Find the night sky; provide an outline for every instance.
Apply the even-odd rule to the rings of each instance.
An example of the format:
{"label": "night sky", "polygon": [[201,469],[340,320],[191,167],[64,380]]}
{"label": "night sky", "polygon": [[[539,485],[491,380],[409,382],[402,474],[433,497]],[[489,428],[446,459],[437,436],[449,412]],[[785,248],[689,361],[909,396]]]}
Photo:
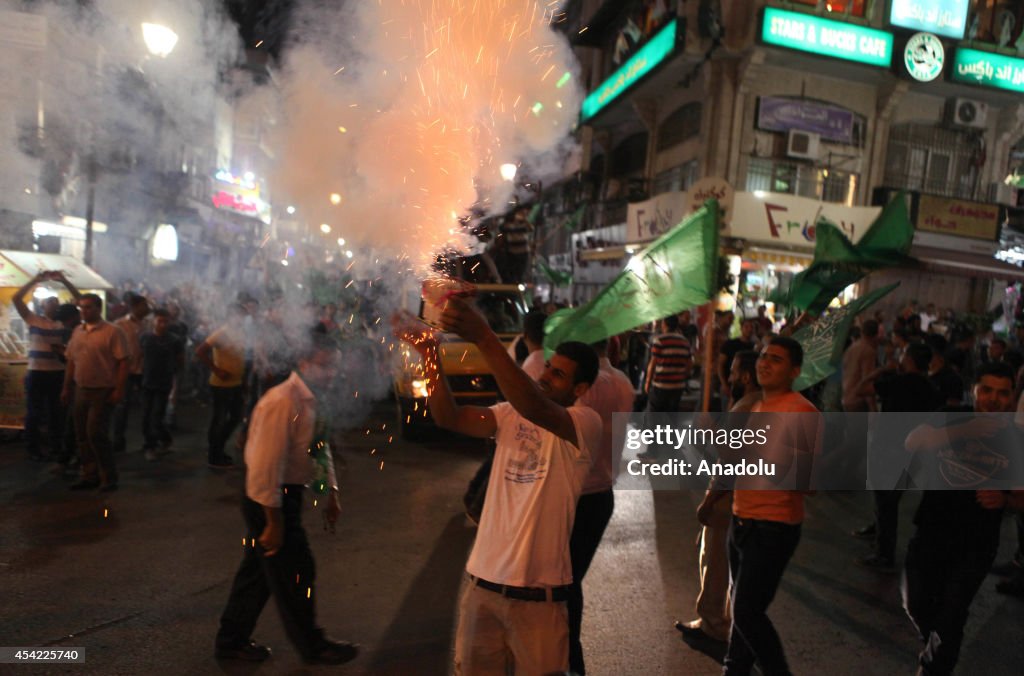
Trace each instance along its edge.
{"label": "night sky", "polygon": [[284,44],[289,24],[290,12],[294,0],[224,0],[228,13],[239,26],[241,35],[247,48],[254,48],[262,39],[263,43],[258,49],[269,51],[276,59],[279,55]]}

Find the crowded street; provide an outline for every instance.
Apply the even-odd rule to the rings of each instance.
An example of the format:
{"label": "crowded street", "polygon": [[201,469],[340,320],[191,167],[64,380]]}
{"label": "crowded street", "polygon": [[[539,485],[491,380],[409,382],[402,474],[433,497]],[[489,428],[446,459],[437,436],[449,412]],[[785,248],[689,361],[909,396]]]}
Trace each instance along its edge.
{"label": "crowded street", "polygon": [[[305,667],[287,639],[276,612],[265,612],[253,636],[274,649],[273,660],[258,667],[216,662],[210,657],[218,614],[229,589],[244,534],[238,508],[241,473],[218,474],[207,469],[201,441],[203,409],[189,409],[174,452],[151,464],[135,451],[124,456],[123,489],[111,497],[75,494],[38,464],[23,463],[16,441],[2,444],[0,535],[4,544],[0,564],[8,591],[0,600],[0,634],[7,645],[83,647],[85,664],[21,667],[31,673],[131,674],[140,673],[328,673],[328,667]],[[318,612],[331,636],[360,643],[364,652],[343,670],[350,674],[445,674],[449,671],[459,588],[475,529],[462,509],[461,494],[484,453],[478,442],[401,442],[386,452],[383,471],[373,447],[387,440],[380,426],[393,424],[394,406],[382,402],[364,428],[347,433],[339,453],[342,514],[336,534],[325,533],[315,512],[306,516],[317,565]],[[720,666],[710,657],[685,645],[671,624],[692,611],[698,589],[695,509],[700,494],[675,492],[617,491],[616,510],[586,580],[587,602],[582,643],[594,674],[719,674]],[[871,516],[870,496],[862,492],[820,495],[810,500],[804,536],[771,613],[787,644],[794,672],[844,675],[912,673],[917,643],[900,605],[897,578],[849,564],[866,547],[848,533]],[[971,667],[964,673],[1014,674],[1024,655],[1018,632],[1024,618],[1024,603],[994,592],[997,577],[989,576],[973,605],[961,660]],[[1006,521],[1000,562],[1012,555],[1011,523]],[[905,505],[902,526],[908,527],[911,505]]]}

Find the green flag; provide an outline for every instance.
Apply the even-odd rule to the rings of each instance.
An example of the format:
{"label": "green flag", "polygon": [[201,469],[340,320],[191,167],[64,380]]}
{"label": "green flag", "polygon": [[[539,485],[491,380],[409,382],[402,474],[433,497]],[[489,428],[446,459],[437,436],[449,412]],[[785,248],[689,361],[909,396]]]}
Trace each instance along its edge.
{"label": "green flag", "polygon": [[545,325],[544,349],[548,355],[560,344],[567,341],[580,341],[589,344],[708,301],[717,290],[716,266],[718,258],[718,203],[711,199],[706,204],[634,257],[623,271],[588,303],[576,309],[561,310],[550,317]]}
{"label": "green flag", "polygon": [[885,207],[857,244],[853,244],[843,233],[840,228],[824,219],[819,220],[816,227],[814,260],[808,268],[794,277],[788,297],[788,304],[814,315],[820,314],[844,288],[860,279],[873,270],[900,266],[911,260],[907,255],[913,239],[914,230],[907,212],[904,196],[901,192]]}
{"label": "green flag", "polygon": [[537,258],[537,266],[543,275],[556,287],[563,286],[567,286],[572,283],[573,277],[571,273],[552,269],[542,258]]}
{"label": "green flag", "polygon": [[898,282],[874,291],[824,316],[811,325],[797,331],[792,337],[800,343],[804,351],[803,363],[800,375],[794,383],[793,390],[799,391],[811,386],[830,376],[838,367],[841,362],[846,339],[855,318],[858,314],[899,286]]}
{"label": "green flag", "polygon": [[536,222],[541,212],[542,206],[542,202],[538,201],[539,202],[534,203],[527,215],[527,219],[531,224]]}
{"label": "green flag", "polygon": [[581,222],[585,211],[586,205],[582,204],[564,221],[562,227],[574,232]]}

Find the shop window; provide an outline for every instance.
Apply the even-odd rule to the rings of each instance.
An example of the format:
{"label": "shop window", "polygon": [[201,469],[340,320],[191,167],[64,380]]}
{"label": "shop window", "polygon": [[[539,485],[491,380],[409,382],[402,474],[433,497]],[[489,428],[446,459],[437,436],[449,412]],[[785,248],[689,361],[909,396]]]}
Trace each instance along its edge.
{"label": "shop window", "polygon": [[750,192],[759,191],[791,194],[827,202],[841,203],[852,206],[856,196],[858,175],[854,173],[807,164],[761,158],[750,158],[747,171],[746,190]]}
{"label": "shop window", "polygon": [[929,194],[973,200],[985,154],[982,138],[967,132],[928,125],[909,123],[895,126],[890,131],[886,162],[885,185],[889,187],[923,192]]}
{"label": "shop window", "polygon": [[702,106],[698,101],[682,106],[666,117],[659,127],[658,132],[656,150],[662,151],[679,144],[700,134]]}
{"label": "shop window", "polygon": [[641,173],[645,170],[647,150],[648,135],[645,131],[628,137],[621,142],[613,151],[611,155],[611,171],[614,176],[626,176],[630,174]]}
{"label": "shop window", "polygon": [[655,195],[667,192],[680,191],[686,190],[700,178],[699,171],[699,161],[692,160],[657,174],[654,180],[652,194]]}

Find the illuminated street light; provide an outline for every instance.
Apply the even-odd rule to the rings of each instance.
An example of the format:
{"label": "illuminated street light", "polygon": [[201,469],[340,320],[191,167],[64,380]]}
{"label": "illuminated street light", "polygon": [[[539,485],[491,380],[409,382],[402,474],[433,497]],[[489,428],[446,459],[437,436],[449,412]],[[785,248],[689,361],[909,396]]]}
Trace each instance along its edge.
{"label": "illuminated street light", "polygon": [[339,205],[342,201],[342,196],[337,193],[331,193],[329,197],[331,204],[335,205]]}
{"label": "illuminated street light", "polygon": [[504,181],[513,181],[517,173],[517,168],[516,164],[510,163],[505,163],[500,166],[500,173]]}
{"label": "illuminated street light", "polygon": [[162,58],[166,58],[173,50],[178,40],[178,36],[174,31],[167,27],[159,24],[147,23],[142,24],[143,39],[149,52],[153,55]]}
{"label": "illuminated street light", "polygon": [[294,206],[288,206],[286,209],[287,214],[292,215],[295,213],[296,209]]}
{"label": "illuminated street light", "polygon": [[329,234],[331,231],[331,226],[325,223],[320,225],[320,230],[325,234]]}
{"label": "illuminated street light", "polygon": [[340,248],[341,247],[345,246],[346,242],[345,238],[340,237],[336,240]]}

